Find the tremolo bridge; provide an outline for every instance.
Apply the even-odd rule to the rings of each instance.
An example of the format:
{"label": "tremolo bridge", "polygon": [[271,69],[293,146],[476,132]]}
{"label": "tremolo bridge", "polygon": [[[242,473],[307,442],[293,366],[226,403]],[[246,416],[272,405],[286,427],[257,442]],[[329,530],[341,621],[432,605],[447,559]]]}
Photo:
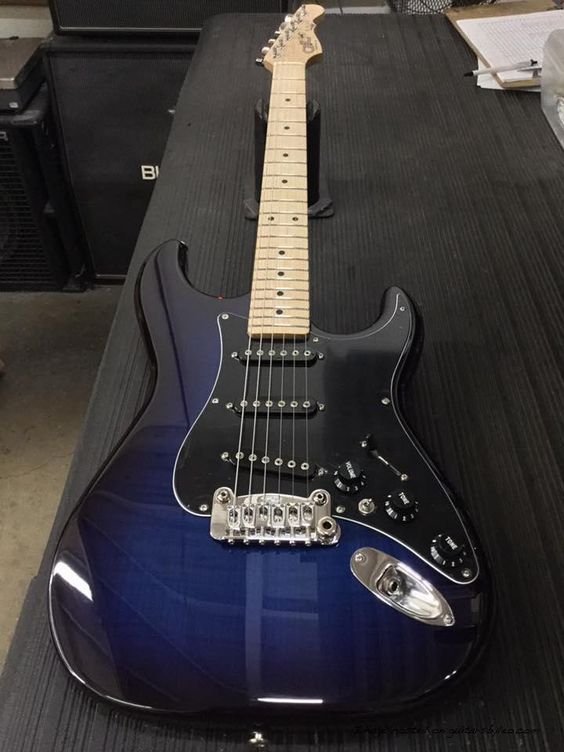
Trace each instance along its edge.
{"label": "tremolo bridge", "polygon": [[301,544],[308,546],[313,544],[328,545],[336,543],[340,536],[340,527],[331,515],[331,496],[325,489],[314,490],[307,498],[275,493],[263,493],[239,496],[236,497],[231,489],[223,487],[216,490],[213,497],[210,532],[212,538],[229,543],[291,545]]}

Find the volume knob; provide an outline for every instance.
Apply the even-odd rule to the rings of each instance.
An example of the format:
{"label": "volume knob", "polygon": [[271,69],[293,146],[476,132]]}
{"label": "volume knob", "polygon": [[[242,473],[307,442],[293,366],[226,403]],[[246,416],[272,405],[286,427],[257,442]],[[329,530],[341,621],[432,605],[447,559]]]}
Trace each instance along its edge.
{"label": "volume knob", "polygon": [[385,502],[385,508],[388,515],[397,522],[404,523],[412,521],[415,517],[418,511],[418,502],[404,492],[400,492],[389,495]]}
{"label": "volume knob", "polygon": [[345,460],[337,469],[334,474],[334,485],[340,490],[345,493],[354,493],[360,490],[366,484],[366,477],[364,472],[360,466],[355,462],[351,460]]}

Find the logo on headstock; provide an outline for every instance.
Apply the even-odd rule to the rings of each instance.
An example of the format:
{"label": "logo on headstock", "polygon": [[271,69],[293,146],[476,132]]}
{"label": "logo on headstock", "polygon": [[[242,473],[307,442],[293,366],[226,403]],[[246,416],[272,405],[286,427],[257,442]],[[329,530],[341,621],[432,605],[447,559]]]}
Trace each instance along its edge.
{"label": "logo on headstock", "polygon": [[316,39],[314,42],[311,36],[307,36],[300,34],[299,41],[303,49],[304,53],[311,53],[315,51],[317,47]]}

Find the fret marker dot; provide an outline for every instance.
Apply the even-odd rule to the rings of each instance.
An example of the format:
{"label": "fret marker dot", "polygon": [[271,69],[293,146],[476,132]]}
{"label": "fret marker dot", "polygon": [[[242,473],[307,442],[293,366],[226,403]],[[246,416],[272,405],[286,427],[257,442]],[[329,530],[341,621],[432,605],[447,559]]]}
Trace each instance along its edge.
{"label": "fret marker dot", "polygon": [[284,184],[287,184],[288,183],[287,179],[283,179],[281,182]]}
{"label": "fret marker dot", "polygon": [[280,277],[284,276],[284,272],[282,271],[280,271],[277,273]]}
{"label": "fret marker dot", "polygon": [[283,157],[288,157],[288,153],[283,153]]}
{"label": "fret marker dot", "polygon": [[285,251],[284,250],[280,250],[278,251],[279,255],[283,255],[281,256],[285,255]]}
{"label": "fret marker dot", "polygon": [[282,296],[284,295],[283,291],[279,290],[278,292],[277,290],[277,294],[278,296]]}
{"label": "fret marker dot", "polygon": [[290,126],[287,125],[285,126],[284,127],[285,130],[289,130]]}
{"label": "fret marker dot", "polygon": [[274,219],[274,217],[273,216],[269,216],[268,219],[268,221],[273,221]]}
{"label": "fret marker dot", "polygon": [[286,103],[287,102],[289,102],[292,100],[289,98],[285,98]]}
{"label": "fret marker dot", "polygon": [[294,222],[298,221],[298,217],[296,216],[295,215],[292,219],[294,220],[292,221],[296,221]]}
{"label": "fret marker dot", "polygon": [[277,309],[276,312],[277,315],[281,315],[283,314],[283,310],[281,309]]}

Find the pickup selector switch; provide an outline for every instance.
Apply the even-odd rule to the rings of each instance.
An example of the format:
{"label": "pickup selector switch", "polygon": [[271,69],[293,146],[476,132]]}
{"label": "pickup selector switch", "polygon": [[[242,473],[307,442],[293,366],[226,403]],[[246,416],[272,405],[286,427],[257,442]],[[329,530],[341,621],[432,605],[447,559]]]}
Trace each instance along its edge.
{"label": "pickup selector switch", "polygon": [[400,523],[406,523],[412,521],[415,517],[418,511],[418,502],[409,496],[405,492],[401,491],[389,495],[386,500],[384,505],[387,513],[391,518]]}
{"label": "pickup selector switch", "polygon": [[354,493],[360,490],[366,484],[366,475],[360,466],[355,462],[351,460],[345,460],[337,469],[334,474],[334,484],[339,490],[345,493]]}
{"label": "pickup selector switch", "polygon": [[446,568],[454,568],[463,563],[466,555],[464,544],[457,541],[450,535],[444,533],[440,533],[433,539],[431,547],[431,556],[438,564]]}

